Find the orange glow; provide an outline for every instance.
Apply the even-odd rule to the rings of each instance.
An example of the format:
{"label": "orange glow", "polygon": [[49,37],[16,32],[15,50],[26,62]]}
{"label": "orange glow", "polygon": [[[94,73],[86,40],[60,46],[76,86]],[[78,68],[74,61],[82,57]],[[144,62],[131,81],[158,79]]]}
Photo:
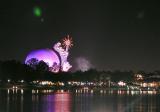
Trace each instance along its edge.
{"label": "orange glow", "polygon": [[54,112],[71,112],[71,97],[70,93],[66,92],[61,92],[63,93],[56,93],[55,96],[55,107]]}

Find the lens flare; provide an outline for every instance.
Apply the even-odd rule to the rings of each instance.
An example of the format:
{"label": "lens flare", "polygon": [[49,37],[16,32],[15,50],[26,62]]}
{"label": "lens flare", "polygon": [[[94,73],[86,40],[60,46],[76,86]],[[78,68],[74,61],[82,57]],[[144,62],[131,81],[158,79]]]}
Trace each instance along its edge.
{"label": "lens flare", "polygon": [[33,11],[35,16],[37,17],[41,17],[42,13],[41,8],[37,6],[35,7],[34,7]]}

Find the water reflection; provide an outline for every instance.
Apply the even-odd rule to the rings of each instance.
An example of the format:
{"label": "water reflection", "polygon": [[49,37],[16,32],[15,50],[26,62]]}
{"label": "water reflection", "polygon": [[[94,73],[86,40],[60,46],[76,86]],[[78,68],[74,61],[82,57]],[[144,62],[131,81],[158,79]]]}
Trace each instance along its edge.
{"label": "water reflection", "polygon": [[54,112],[71,112],[71,100],[72,102],[71,94],[67,92],[65,93],[57,93],[55,94],[55,98],[54,102],[56,104],[54,105],[55,107]]}
{"label": "water reflection", "polygon": [[[23,99],[23,92],[22,94],[23,90],[21,90],[23,89],[19,90],[15,89],[17,90],[13,89],[8,89],[6,90],[7,92],[8,93],[0,95],[0,98],[4,95],[4,100],[6,100],[6,104],[5,104],[5,102],[2,103],[2,107],[4,105],[7,105],[6,106],[6,108],[4,112],[10,112],[14,111],[19,112],[23,112],[23,102],[24,104]],[[2,93],[5,92],[4,90]],[[1,111],[1,107],[0,109]],[[8,96],[5,96],[6,95]]]}
{"label": "water reflection", "polygon": [[72,99],[71,94],[70,92],[63,92],[59,91],[61,92],[57,92],[49,94],[32,94],[32,102],[35,102],[31,105],[33,105],[32,112],[71,112],[72,104],[71,106],[72,101],[71,103]]}
{"label": "water reflection", "polygon": [[94,94],[90,92],[91,93],[85,92],[87,93],[82,92],[78,92],[78,89],[76,92],[76,95],[74,99],[75,104],[74,102],[73,106],[75,110],[73,112],[112,112],[160,112],[160,106],[159,108],[160,101],[160,97],[157,97],[160,95],[153,91],[141,91],[141,93],[137,91],[112,91],[108,93],[104,91],[100,90],[100,94],[99,94],[95,92]]}
{"label": "water reflection", "polygon": [[143,91],[139,92],[133,91],[111,91],[101,90],[97,92],[93,91],[93,90],[90,92],[86,90],[85,91],[79,90],[75,90],[75,93],[73,92],[66,91],[62,90],[55,92],[57,91],[49,90],[25,90],[17,89],[17,91],[12,89],[7,89],[9,90],[0,90],[0,112],[160,112],[160,99],[159,94],[157,94],[153,92],[147,91],[148,92]]}

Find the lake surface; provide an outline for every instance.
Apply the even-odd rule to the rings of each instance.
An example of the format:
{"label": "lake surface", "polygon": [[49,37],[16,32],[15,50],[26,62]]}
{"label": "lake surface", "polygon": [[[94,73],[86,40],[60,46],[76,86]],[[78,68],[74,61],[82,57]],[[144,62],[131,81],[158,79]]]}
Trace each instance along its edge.
{"label": "lake surface", "polygon": [[123,93],[119,94],[119,92],[115,93],[101,91],[96,93],[92,92],[72,92],[66,91],[68,92],[61,91],[55,92],[51,90],[42,90],[44,91],[36,90],[14,90],[10,89],[12,90],[0,90],[0,112],[160,112],[160,95],[158,94],[129,94]]}

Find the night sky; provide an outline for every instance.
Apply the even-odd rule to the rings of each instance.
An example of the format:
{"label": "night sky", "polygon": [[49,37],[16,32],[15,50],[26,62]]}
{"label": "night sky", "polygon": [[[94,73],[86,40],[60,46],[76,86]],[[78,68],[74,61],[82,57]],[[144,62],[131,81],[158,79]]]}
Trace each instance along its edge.
{"label": "night sky", "polygon": [[[14,0],[6,1],[4,0],[0,2],[0,60],[7,60],[14,59],[19,60],[23,62],[28,52],[35,49],[46,48],[51,48],[55,43],[68,34],[73,38],[74,43],[74,47],[70,49],[70,55],[69,59],[71,64],[76,66],[76,61],[74,60],[81,58],[87,61],[91,67],[103,70],[142,70],[149,71],[160,70],[160,10],[158,2],[150,1],[150,2],[138,0],[100,0],[94,1],[58,0],[28,0],[24,1],[20,0]],[[38,8],[38,12],[35,11],[37,7]]]}

